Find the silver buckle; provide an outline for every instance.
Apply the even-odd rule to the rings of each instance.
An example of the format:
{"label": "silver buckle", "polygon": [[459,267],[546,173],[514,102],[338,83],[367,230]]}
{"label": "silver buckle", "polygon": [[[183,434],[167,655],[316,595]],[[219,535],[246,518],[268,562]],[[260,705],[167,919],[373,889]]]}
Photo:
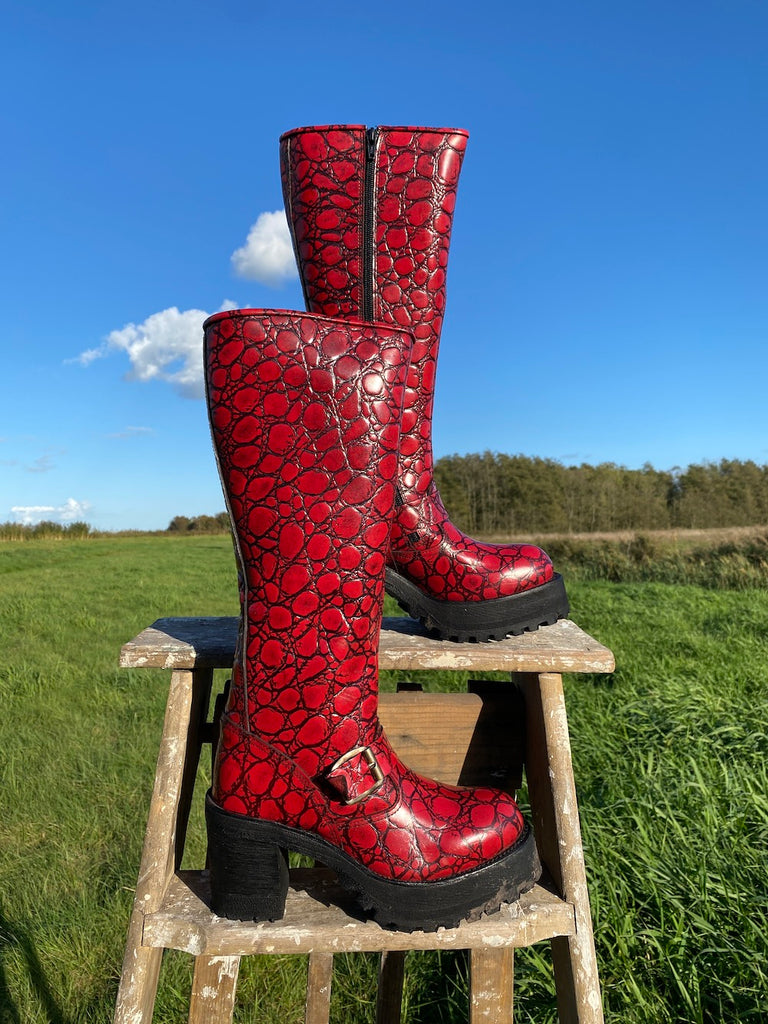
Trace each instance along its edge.
{"label": "silver buckle", "polygon": [[347,752],[337,759],[325,774],[330,776],[340,767],[360,754],[366,763],[374,780],[374,784],[369,789],[357,796],[343,801],[345,805],[352,806],[361,802],[376,792],[383,784],[385,777],[374,753],[369,746],[359,746]]}

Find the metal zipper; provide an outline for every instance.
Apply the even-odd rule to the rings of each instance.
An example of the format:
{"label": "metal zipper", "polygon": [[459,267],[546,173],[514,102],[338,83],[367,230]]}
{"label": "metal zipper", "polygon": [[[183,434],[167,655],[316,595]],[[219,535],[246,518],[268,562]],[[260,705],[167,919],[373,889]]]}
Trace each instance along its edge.
{"label": "metal zipper", "polygon": [[374,242],[374,201],[376,166],[376,154],[378,146],[379,131],[378,127],[366,128],[365,137],[365,164],[364,173],[362,243],[362,319],[366,321],[374,321],[374,285],[375,281],[374,254],[375,247]]}

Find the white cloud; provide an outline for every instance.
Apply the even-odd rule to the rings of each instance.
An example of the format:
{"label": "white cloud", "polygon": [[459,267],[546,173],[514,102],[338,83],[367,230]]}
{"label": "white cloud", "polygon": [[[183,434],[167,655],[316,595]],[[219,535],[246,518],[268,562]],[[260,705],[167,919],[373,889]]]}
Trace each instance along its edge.
{"label": "white cloud", "polygon": [[57,510],[60,517],[63,522],[71,522],[79,519],[90,510],[91,506],[89,502],[85,501],[80,502],[72,498],[68,498],[63,506],[59,506]]}
{"label": "white cloud", "polygon": [[78,501],[69,497],[61,506],[48,505],[24,506],[13,506],[10,511],[18,522],[24,525],[32,525],[43,520],[48,520],[66,523],[82,520],[92,506],[86,501]]}
{"label": "white cloud", "polygon": [[[126,379],[142,381],[159,380],[167,381],[184,397],[201,398],[204,394],[202,356],[202,325],[209,313],[196,309],[181,311],[176,307],[170,307],[148,317],[140,324],[131,323],[111,332],[99,348],[86,350],[75,361],[84,366],[115,351],[124,351],[132,364]],[[235,303],[226,299],[219,310],[237,308]],[[143,432],[148,428],[129,428],[134,432]]]}
{"label": "white cloud", "polygon": [[284,210],[261,213],[250,229],[245,245],[235,251],[232,255],[231,260],[236,274],[241,277],[254,280],[272,287],[278,287],[297,276],[291,239]]}
{"label": "white cloud", "polygon": [[121,329],[111,331],[106,340],[106,348],[126,351],[132,366],[128,380],[148,381],[156,379],[168,381],[181,395],[198,398],[202,396],[202,324],[208,313],[195,309],[181,311],[175,306],[150,315],[142,324],[129,323]]}
{"label": "white cloud", "polygon": [[106,353],[103,346],[99,348],[86,350],[78,356],[76,360],[67,360],[67,362],[71,362],[78,361],[82,366],[87,366],[92,362],[102,357]]}

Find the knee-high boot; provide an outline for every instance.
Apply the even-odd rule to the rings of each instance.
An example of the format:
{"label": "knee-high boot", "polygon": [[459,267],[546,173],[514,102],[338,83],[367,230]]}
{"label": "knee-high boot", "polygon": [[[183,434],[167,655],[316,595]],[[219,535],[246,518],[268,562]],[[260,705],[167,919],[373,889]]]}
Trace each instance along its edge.
{"label": "knee-high boot", "polygon": [[415,338],[406,390],[395,518],[387,567],[386,589],[414,616],[443,637],[462,640],[496,638],[533,629],[567,615],[569,608],[563,583],[545,552],[530,544],[491,545],[470,539],[451,523],[433,480],[432,415],[436,367],[446,293],[445,286],[454,203],[468,133],[450,128],[335,126],[298,128],[281,136],[280,151],[284,199],[307,306],[312,312],[407,327]]}
{"label": "knee-high boot", "polygon": [[493,910],[531,886],[539,872],[534,840],[512,798],[498,789],[449,787],[412,773],[392,751],[378,721],[377,657],[383,598],[384,566],[394,506],[402,399],[412,338],[405,331],[292,312],[247,310],[215,314],[205,325],[206,385],[214,447],[233,528],[241,582],[241,629],[206,811],[214,911],[222,916],[260,920],[281,918],[287,885],[286,850],[308,854],[331,868],[379,922],[409,930],[455,924],[465,916]]}

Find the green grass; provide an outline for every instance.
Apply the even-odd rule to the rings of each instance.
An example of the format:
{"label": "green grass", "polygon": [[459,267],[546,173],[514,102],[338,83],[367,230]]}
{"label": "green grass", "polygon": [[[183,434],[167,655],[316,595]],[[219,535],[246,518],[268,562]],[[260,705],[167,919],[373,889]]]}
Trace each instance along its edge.
{"label": "green grass", "polygon": [[[606,1017],[616,1024],[762,1021],[768,1005],[768,788],[766,722],[768,663],[768,593],[658,584],[584,581],[569,585],[574,620],[615,651],[618,668],[614,676],[573,676],[565,682]],[[111,1019],[169,679],[166,672],[118,670],[115,663],[120,645],[159,615],[237,614],[232,548],[227,537],[136,537],[0,543],[0,691],[3,713],[0,723],[0,1024],[97,1023]],[[299,957],[261,957],[244,961],[236,1021],[288,1024],[302,1019],[305,961]],[[405,1017],[410,1024],[466,1020],[466,966],[463,955],[422,953],[408,958]],[[376,958],[358,955],[337,958],[332,1018],[352,1023],[373,1020]],[[516,955],[516,1021],[556,1021],[548,950],[544,944]],[[163,966],[155,1021],[185,1021],[192,958],[169,953]],[[465,674],[423,675],[432,687],[463,687]],[[190,838],[190,859],[202,858],[204,841],[198,827]]]}
{"label": "green grass", "polygon": [[615,649],[619,668],[611,679],[570,679],[567,696],[606,1003],[619,1021],[764,1021],[768,1004],[768,742],[766,731],[768,656],[768,594],[702,591],[696,588],[649,584],[574,588],[577,621]]}

